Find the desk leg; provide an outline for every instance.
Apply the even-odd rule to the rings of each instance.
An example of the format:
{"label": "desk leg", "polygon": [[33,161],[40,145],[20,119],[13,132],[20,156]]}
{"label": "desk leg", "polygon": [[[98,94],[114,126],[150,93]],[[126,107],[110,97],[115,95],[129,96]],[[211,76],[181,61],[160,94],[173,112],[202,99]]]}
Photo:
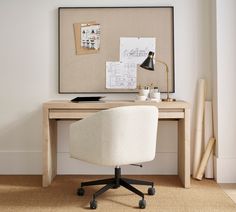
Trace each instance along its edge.
{"label": "desk leg", "polygon": [[50,120],[49,117],[49,113],[48,108],[44,108],[43,115],[43,164],[43,176],[42,183],[43,187],[46,187],[50,185],[53,179],[56,176],[57,164],[57,124],[56,120]]}
{"label": "desk leg", "polygon": [[184,119],[180,119],[178,123],[178,172],[180,179],[182,183],[185,188],[190,188],[190,111],[189,109],[185,109],[185,115]]}

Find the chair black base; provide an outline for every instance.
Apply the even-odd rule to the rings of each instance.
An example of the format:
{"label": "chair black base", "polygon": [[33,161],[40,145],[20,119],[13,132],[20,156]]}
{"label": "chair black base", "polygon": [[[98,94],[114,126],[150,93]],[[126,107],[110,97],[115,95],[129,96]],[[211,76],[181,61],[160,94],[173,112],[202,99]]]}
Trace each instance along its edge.
{"label": "chair black base", "polygon": [[81,186],[77,191],[78,196],[83,196],[85,192],[83,188],[85,186],[102,185],[106,185],[92,195],[94,196],[93,197],[90,203],[90,208],[92,209],[96,209],[97,207],[97,203],[96,198],[100,195],[104,193],[106,191],[110,189],[114,189],[118,188],[122,186],[127,189],[138,195],[143,198],[139,201],[139,208],[144,209],[146,206],[146,202],[144,199],[144,193],[132,186],[132,184],[135,185],[144,185],[151,186],[148,190],[148,194],[150,195],[154,195],[155,193],[154,183],[152,182],[145,181],[132,179],[124,178],[121,177],[121,168],[119,167],[120,168],[115,168],[115,174],[114,178],[105,179],[87,182],[83,182],[82,181]]}

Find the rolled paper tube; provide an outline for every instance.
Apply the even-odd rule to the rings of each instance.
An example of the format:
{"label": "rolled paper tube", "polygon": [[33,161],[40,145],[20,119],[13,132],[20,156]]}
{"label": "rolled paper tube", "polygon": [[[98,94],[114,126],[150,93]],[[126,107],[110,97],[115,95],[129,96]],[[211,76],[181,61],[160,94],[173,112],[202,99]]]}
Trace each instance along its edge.
{"label": "rolled paper tube", "polygon": [[198,170],[195,178],[199,180],[203,180],[202,179],[204,172],[205,169],[209,158],[212,151],[213,151],[213,147],[215,142],[215,138],[210,138],[205,151],[202,159]]}
{"label": "rolled paper tube", "polygon": [[[212,102],[210,101],[206,101],[205,104],[204,121],[204,137],[205,151],[207,146],[207,145],[210,138],[213,137],[213,126],[212,109]],[[213,152],[212,150],[208,160],[205,171],[205,178],[214,178],[213,171]]]}
{"label": "rolled paper tube", "polygon": [[194,149],[193,168],[193,176],[195,179],[197,172],[200,162],[202,153],[202,137],[203,123],[204,111],[205,93],[205,80],[203,79],[199,79],[198,84],[198,88],[196,110],[196,122],[195,137],[194,142],[195,140]]}

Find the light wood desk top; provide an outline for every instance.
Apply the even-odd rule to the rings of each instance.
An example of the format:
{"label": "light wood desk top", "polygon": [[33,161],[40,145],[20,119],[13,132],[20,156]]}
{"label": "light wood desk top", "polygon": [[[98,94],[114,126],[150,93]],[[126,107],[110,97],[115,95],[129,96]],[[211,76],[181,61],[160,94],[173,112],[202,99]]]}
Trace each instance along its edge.
{"label": "light wood desk top", "polygon": [[56,175],[57,163],[56,159],[57,131],[57,124],[56,120],[81,119],[89,116],[97,112],[102,110],[120,106],[143,105],[153,105],[159,108],[159,119],[165,119],[178,120],[178,173],[181,180],[185,188],[190,188],[190,113],[189,104],[183,101],[169,102],[143,102],[125,101],[87,102],[73,103],[68,100],[53,100],[43,104],[43,127],[44,138],[43,143],[43,186],[49,186]]}
{"label": "light wood desk top", "polygon": [[102,108],[106,109],[114,107],[124,106],[137,105],[153,105],[158,107],[159,108],[176,108],[189,109],[189,103],[188,103],[184,101],[164,102],[144,101],[137,101],[137,102],[130,100],[125,101],[114,100],[100,101],[88,102],[84,102],[74,103],[68,100],[53,100],[43,103],[44,107],[53,108],[64,109],[62,108],[72,109],[81,108],[79,109],[97,108],[101,109]]}
{"label": "light wood desk top", "polygon": [[84,118],[90,115],[95,112],[105,109],[116,107],[124,106],[139,105],[151,105],[159,107],[159,119],[173,119],[184,118],[184,111],[189,108],[189,104],[183,101],[167,102],[151,102],[145,101],[141,102],[127,101],[122,101],[90,102],[85,102],[73,103],[68,100],[55,100],[44,103],[44,108],[50,109],[49,119],[75,119]]}

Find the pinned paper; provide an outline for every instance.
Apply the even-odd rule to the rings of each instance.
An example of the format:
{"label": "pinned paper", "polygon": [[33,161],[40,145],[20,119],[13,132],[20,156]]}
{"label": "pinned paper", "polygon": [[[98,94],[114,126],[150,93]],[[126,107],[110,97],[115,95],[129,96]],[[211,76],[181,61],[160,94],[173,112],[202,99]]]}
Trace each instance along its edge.
{"label": "pinned paper", "polygon": [[156,45],[156,41],[155,38],[148,37],[143,38],[133,37],[121,37],[120,40],[120,61],[124,63],[131,63],[140,64],[147,58],[149,51],[155,52]]}
{"label": "pinned paper", "polygon": [[100,25],[98,24],[81,24],[81,46],[82,48],[93,49],[98,50],[100,46]]}
{"label": "pinned paper", "polygon": [[73,24],[74,28],[75,44],[75,50],[76,55],[81,55],[94,54],[99,52],[100,46],[100,36],[101,32],[100,31],[100,24],[98,24],[94,21],[89,21],[91,22],[83,23],[75,23]]}
{"label": "pinned paper", "polygon": [[113,62],[106,62],[106,88],[111,89],[135,89],[136,87],[137,69],[137,65],[133,63],[129,63]]}

